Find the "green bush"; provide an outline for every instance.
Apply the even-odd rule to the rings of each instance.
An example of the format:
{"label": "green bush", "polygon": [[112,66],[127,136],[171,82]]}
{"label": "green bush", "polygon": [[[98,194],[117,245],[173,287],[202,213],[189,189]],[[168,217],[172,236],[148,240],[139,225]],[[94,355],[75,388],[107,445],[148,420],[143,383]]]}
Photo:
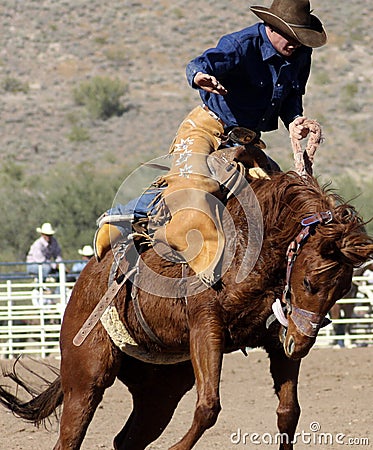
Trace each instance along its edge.
{"label": "green bush", "polygon": [[3,79],[1,84],[2,88],[5,92],[17,93],[22,92],[22,93],[26,93],[29,91],[29,87],[28,83],[21,82],[21,81],[13,77],[7,76],[9,77],[7,77]]}
{"label": "green bush", "polygon": [[74,124],[69,134],[68,135],[68,139],[72,142],[81,142],[88,141],[90,138],[88,130],[82,126],[77,124]]}
{"label": "green bush", "polygon": [[122,66],[126,64],[129,60],[128,57],[128,53],[125,47],[118,45],[114,45],[107,48],[104,52],[104,53],[108,60],[109,60],[117,64],[117,66]]}
{"label": "green bush", "polygon": [[359,88],[356,83],[348,83],[342,87],[340,95],[340,101],[342,106],[346,111],[351,112],[359,112],[362,107],[360,103],[362,101],[358,98]]}
{"label": "green bush", "polygon": [[328,72],[322,70],[318,70],[313,77],[314,83],[318,85],[327,85],[331,83],[331,80],[329,75]]}
{"label": "green bush", "polygon": [[84,106],[91,118],[105,120],[113,116],[119,116],[123,114],[126,109],[121,100],[124,95],[127,91],[127,87],[125,83],[117,79],[114,80],[107,77],[101,77],[97,76],[88,81],[81,83],[79,87],[75,88],[73,91],[74,100],[77,105]]}

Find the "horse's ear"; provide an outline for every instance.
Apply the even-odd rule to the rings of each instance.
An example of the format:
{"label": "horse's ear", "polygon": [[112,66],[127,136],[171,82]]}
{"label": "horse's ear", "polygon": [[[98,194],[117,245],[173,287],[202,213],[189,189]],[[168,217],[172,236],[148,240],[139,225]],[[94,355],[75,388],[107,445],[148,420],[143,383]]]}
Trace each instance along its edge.
{"label": "horse's ear", "polygon": [[325,239],[320,246],[320,253],[323,258],[338,261],[342,259],[348,264],[350,264],[356,268],[373,257],[373,240],[364,234],[358,233],[355,234],[348,235],[340,239],[333,240],[331,239]]}
{"label": "horse's ear", "polygon": [[364,233],[357,232],[346,236],[340,241],[340,245],[339,249],[345,259],[356,268],[368,260],[373,258],[373,239]]}

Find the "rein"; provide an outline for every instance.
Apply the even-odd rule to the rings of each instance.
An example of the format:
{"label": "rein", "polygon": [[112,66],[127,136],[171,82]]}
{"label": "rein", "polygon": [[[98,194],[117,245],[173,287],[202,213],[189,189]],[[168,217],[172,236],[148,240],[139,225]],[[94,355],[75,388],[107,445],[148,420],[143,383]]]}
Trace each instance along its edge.
{"label": "rein", "polygon": [[313,232],[316,226],[320,224],[327,224],[333,220],[332,211],[319,212],[305,218],[301,221],[302,229],[293,241],[289,244],[286,255],[287,260],[286,277],[286,281],[281,300],[278,298],[272,306],[273,314],[267,320],[267,328],[277,319],[284,327],[288,328],[288,321],[287,316],[291,316],[292,320],[300,332],[305,335],[312,338],[316,337],[318,330],[322,327],[331,322],[322,315],[299,308],[291,303],[291,276],[295,261],[309,237]]}

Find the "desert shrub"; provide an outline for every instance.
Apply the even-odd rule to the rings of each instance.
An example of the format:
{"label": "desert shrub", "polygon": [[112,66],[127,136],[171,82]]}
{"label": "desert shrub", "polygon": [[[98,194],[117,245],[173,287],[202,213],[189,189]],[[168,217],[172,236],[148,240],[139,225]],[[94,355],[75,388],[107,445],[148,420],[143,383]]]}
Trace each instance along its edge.
{"label": "desert shrub", "polygon": [[77,105],[84,106],[91,118],[106,120],[113,116],[119,116],[123,114],[126,109],[122,102],[122,97],[127,91],[127,87],[125,83],[117,79],[114,80],[110,78],[97,76],[88,81],[82,83],[73,90],[74,101]]}
{"label": "desert shrub", "polygon": [[184,13],[183,9],[179,8],[174,8],[172,11],[173,15],[174,13],[175,18],[179,20],[185,17],[185,11]]}
{"label": "desert shrub", "polygon": [[122,66],[127,63],[129,62],[127,51],[125,47],[118,45],[114,45],[107,48],[104,52],[104,53],[108,60],[109,60],[117,64],[117,66]]}
{"label": "desert shrub", "polygon": [[78,124],[73,124],[70,132],[67,137],[72,142],[82,142],[87,141],[91,138],[90,137],[88,130],[82,126]]}
{"label": "desert shrub", "polygon": [[22,93],[26,93],[29,91],[29,87],[28,83],[25,83],[13,77],[9,76],[6,76],[2,81],[1,85],[2,89],[6,92],[17,93],[21,92]]}
{"label": "desert shrub", "polygon": [[100,45],[104,45],[107,44],[108,40],[107,36],[98,36],[94,38],[94,42]]}
{"label": "desert shrub", "polygon": [[347,99],[351,99],[355,97],[358,92],[358,87],[356,83],[348,83],[344,85],[342,89],[342,93],[343,97]]}
{"label": "desert shrub", "polygon": [[357,97],[359,90],[357,83],[347,83],[342,87],[340,95],[341,104],[344,109],[350,112],[358,112],[361,110],[361,106]]}
{"label": "desert shrub", "polygon": [[331,80],[329,75],[326,71],[322,70],[318,70],[313,77],[313,80],[315,84],[320,85],[327,85],[331,83]]}

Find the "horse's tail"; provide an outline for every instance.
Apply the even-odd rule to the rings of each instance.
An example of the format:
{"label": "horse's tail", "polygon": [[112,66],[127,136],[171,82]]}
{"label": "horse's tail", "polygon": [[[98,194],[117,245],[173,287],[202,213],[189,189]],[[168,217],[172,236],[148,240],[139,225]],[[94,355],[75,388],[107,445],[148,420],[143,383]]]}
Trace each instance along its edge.
{"label": "horse's tail", "polygon": [[14,395],[1,385],[0,388],[0,403],[19,417],[38,426],[42,423],[44,423],[53,413],[57,419],[57,408],[63,403],[63,393],[61,385],[61,379],[59,375],[53,382],[49,382],[42,377],[29,370],[36,375],[46,383],[48,383],[48,388],[39,393],[33,387],[28,384],[17,375],[14,364],[12,371],[8,373],[4,373],[4,377],[8,377],[14,381],[18,387],[20,387],[33,397],[28,401],[23,401],[16,395]]}

